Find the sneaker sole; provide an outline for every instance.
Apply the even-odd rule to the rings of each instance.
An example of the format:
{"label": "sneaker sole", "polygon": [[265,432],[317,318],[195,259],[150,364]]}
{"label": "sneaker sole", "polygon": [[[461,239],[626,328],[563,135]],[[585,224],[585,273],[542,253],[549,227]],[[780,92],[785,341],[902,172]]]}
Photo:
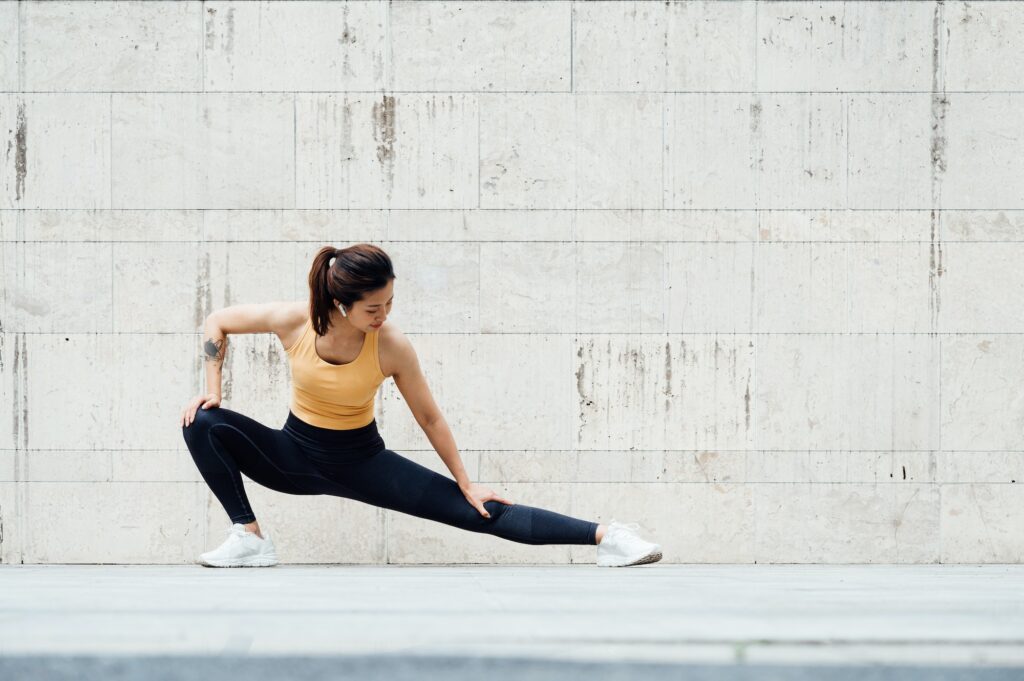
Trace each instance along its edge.
{"label": "sneaker sole", "polygon": [[623,567],[639,565],[656,562],[662,560],[662,553],[660,550],[651,553],[633,562],[621,564],[603,564],[598,563],[598,567]]}
{"label": "sneaker sole", "polygon": [[200,558],[197,562],[201,565],[208,567],[270,567],[278,564],[277,556],[254,556],[242,561],[233,561],[211,560]]}

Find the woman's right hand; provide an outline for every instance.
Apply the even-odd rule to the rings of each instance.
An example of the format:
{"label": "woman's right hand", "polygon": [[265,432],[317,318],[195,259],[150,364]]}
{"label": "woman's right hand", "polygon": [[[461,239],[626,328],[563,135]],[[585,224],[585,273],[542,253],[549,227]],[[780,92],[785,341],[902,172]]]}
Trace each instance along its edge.
{"label": "woman's right hand", "polygon": [[200,395],[192,399],[181,413],[180,422],[183,427],[191,424],[194,419],[197,409],[201,407],[206,409],[220,406],[221,396],[215,393],[210,393],[205,395]]}

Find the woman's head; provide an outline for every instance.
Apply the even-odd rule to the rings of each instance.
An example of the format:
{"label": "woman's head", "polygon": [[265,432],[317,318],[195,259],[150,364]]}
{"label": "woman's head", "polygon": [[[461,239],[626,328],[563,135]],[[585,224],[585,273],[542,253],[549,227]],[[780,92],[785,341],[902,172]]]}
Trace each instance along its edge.
{"label": "woman's head", "polygon": [[308,279],[311,293],[310,316],[314,330],[319,335],[324,336],[333,320],[341,319],[366,332],[379,328],[375,324],[382,323],[390,311],[395,276],[389,256],[379,247],[364,242],[342,249],[326,246],[320,249],[314,258]]}

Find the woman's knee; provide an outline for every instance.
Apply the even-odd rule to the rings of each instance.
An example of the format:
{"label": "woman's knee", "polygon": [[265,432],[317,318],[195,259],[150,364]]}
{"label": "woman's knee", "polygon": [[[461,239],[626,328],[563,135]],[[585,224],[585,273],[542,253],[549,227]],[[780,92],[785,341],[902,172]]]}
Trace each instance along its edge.
{"label": "woman's knee", "polygon": [[484,518],[484,520],[494,521],[498,519],[511,505],[495,500],[489,500],[482,503],[485,509],[490,514],[490,518]]}
{"label": "woman's knee", "polygon": [[188,424],[182,426],[183,437],[187,443],[192,439],[201,434],[207,432],[210,426],[219,421],[218,415],[213,413],[217,409],[204,409],[197,409],[192,421]]}

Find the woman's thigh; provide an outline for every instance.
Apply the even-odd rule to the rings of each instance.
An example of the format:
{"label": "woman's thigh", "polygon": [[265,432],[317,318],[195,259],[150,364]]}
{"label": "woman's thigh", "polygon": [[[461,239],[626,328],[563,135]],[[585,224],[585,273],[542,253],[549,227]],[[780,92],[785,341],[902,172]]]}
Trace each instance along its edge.
{"label": "woman's thigh", "polygon": [[[482,528],[489,522],[468,501],[454,480],[388,449],[384,449],[366,460],[346,465],[325,475],[344,492],[344,496],[374,505],[465,528]],[[492,506],[488,508],[493,513],[497,510]],[[488,500],[487,504],[498,504]]]}
{"label": "woman's thigh", "polygon": [[208,454],[230,457],[241,473],[260,485],[279,492],[291,494],[323,494],[319,490],[326,481],[294,442],[283,431],[269,427],[241,413],[221,407],[197,411],[195,420],[187,427],[191,441],[201,447],[205,447]]}

